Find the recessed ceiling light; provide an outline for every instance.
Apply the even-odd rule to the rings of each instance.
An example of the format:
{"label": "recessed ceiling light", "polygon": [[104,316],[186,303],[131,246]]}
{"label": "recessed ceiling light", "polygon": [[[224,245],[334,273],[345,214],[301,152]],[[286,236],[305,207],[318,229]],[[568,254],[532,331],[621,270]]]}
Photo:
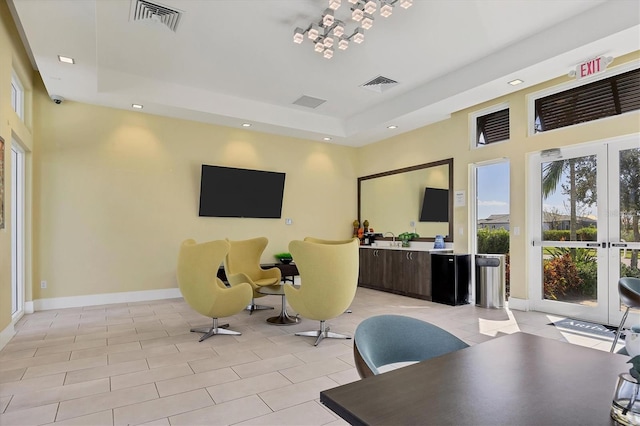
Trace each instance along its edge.
{"label": "recessed ceiling light", "polygon": [[523,80],[519,79],[514,79],[516,80],[509,81],[508,84],[515,86],[520,84],[524,82]]}
{"label": "recessed ceiling light", "polygon": [[330,141],[333,139],[330,137],[324,137],[323,140],[326,141]]}
{"label": "recessed ceiling light", "polygon": [[69,57],[58,55],[58,57],[59,61],[64,63],[73,64],[75,63],[74,59]]}
{"label": "recessed ceiling light", "polygon": [[396,129],[399,127],[396,125],[391,125],[386,128],[390,129]]}
{"label": "recessed ceiling light", "polygon": [[137,104],[132,104],[132,108],[137,109],[143,109],[143,105]]}
{"label": "recessed ceiling light", "polygon": [[243,122],[242,127],[251,127],[251,124],[249,123],[244,123]]}

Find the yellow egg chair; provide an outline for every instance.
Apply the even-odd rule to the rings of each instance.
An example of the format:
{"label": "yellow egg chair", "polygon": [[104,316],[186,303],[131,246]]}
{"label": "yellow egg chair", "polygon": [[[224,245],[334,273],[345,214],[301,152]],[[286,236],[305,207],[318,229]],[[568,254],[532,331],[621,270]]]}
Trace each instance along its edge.
{"label": "yellow egg chair", "polygon": [[314,237],[306,237],[305,236],[304,241],[312,242],[322,244],[345,244],[350,242],[354,239],[358,240],[356,239],[358,238],[353,238],[342,240],[332,240],[322,239]]}
{"label": "yellow egg chair", "polygon": [[271,306],[256,305],[255,298],[265,296],[257,291],[260,287],[279,285],[282,279],[281,272],[277,267],[263,269],[260,264],[261,257],[268,243],[268,239],[264,237],[258,237],[250,239],[234,241],[226,239],[230,246],[229,251],[225,257],[224,264],[225,272],[227,280],[232,287],[240,283],[249,283],[253,290],[253,297],[246,309],[253,313],[253,311],[263,309],[275,309]]}
{"label": "yellow egg chair", "polygon": [[356,294],[359,268],[359,242],[356,238],[341,244],[325,244],[308,241],[292,241],[289,245],[289,249],[297,266],[301,281],[298,289],[290,285],[285,285],[284,290],[290,306],[303,318],[320,321],[320,329],[311,331],[295,333],[296,335],[316,337],[315,347],[325,338],[335,338],[350,339],[351,336],[332,332],[325,322],[340,315],[348,308]]}
{"label": "yellow egg chair", "polygon": [[198,244],[192,239],[187,239],[181,245],[178,258],[177,277],[179,288],[186,302],[197,312],[213,319],[212,327],[205,329],[193,329],[189,331],[203,333],[200,342],[216,334],[240,335],[242,333],[226,329],[229,324],[221,325],[217,324],[219,318],[233,315],[243,310],[252,297],[252,287],[247,283],[238,283],[229,289],[217,276],[218,269],[229,249],[229,244],[223,240],[214,241]]}

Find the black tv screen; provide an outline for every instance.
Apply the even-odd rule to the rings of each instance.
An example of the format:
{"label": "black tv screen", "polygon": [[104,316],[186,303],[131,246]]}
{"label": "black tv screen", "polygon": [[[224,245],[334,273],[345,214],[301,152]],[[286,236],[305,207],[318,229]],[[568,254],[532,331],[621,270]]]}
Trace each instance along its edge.
{"label": "black tv screen", "polygon": [[281,214],[285,179],[285,173],[207,165],[202,164],[199,212],[199,216],[210,217],[274,218],[280,218]]}
{"label": "black tv screen", "polygon": [[420,215],[420,222],[449,222],[449,191],[446,189],[427,188],[425,189],[421,212]]}

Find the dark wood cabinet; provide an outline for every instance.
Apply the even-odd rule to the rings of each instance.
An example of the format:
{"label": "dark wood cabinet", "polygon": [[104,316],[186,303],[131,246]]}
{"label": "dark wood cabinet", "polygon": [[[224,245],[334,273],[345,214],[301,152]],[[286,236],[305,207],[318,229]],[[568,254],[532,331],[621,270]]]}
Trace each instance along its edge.
{"label": "dark wood cabinet", "polygon": [[401,287],[405,294],[412,297],[425,298],[431,298],[431,255],[429,252],[417,251],[407,251],[402,253],[398,278]]}
{"label": "dark wood cabinet", "polygon": [[359,285],[372,288],[381,289],[388,288],[391,274],[391,268],[389,263],[387,254],[385,250],[371,249],[360,250],[359,284]]}
{"label": "dark wood cabinet", "polygon": [[359,286],[395,293],[412,297],[431,300],[431,256],[430,252],[424,251],[377,249],[360,249],[360,265]]}

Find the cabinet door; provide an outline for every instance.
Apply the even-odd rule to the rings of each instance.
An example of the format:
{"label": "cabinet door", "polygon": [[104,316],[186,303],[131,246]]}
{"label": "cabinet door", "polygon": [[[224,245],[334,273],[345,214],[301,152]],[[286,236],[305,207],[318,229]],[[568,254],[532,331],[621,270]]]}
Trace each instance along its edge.
{"label": "cabinet door", "polygon": [[386,257],[386,288],[395,293],[406,295],[405,281],[411,275],[407,270],[407,262],[405,261],[406,251],[396,250],[388,250]]}
{"label": "cabinet door", "polygon": [[429,253],[414,251],[397,251],[398,255],[394,259],[394,276],[396,284],[396,289],[403,294],[414,297],[426,298],[430,297],[430,269]]}
{"label": "cabinet door", "polygon": [[408,294],[414,296],[422,298],[431,298],[431,256],[429,252],[410,252],[408,260],[411,268],[411,277],[407,281],[407,289]]}
{"label": "cabinet door", "polygon": [[359,284],[363,286],[380,289],[385,289],[388,282],[387,276],[387,261],[386,250],[370,249],[360,249]]}
{"label": "cabinet door", "polygon": [[358,281],[359,285],[367,286],[371,285],[372,280],[371,275],[374,259],[373,254],[373,250],[367,249],[360,249],[359,254],[359,277]]}

